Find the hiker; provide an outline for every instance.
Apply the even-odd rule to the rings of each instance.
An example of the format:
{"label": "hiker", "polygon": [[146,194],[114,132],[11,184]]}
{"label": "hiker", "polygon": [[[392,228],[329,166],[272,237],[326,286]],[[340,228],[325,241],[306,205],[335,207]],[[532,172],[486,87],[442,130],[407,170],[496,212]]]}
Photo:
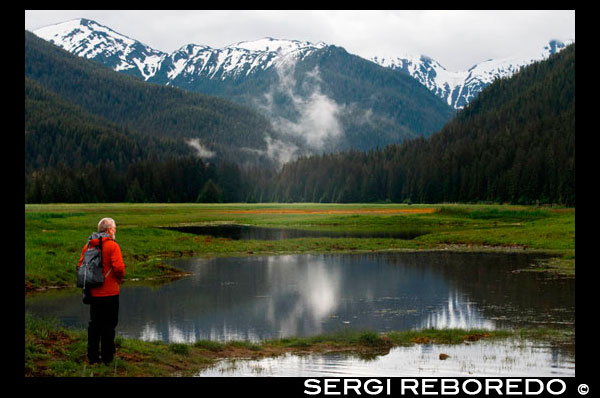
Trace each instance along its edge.
{"label": "hiker", "polygon": [[90,304],[90,320],[88,330],[88,339],[87,354],[90,364],[97,363],[101,360],[107,364],[113,360],[115,349],[115,329],[118,322],[119,300],[119,285],[122,281],[125,273],[125,267],[119,245],[115,242],[116,228],[115,220],[109,218],[103,218],[98,224],[98,233],[93,233],[83,249],[78,267],[81,267],[88,244],[92,247],[101,245],[104,280],[101,286],[89,288],[85,293],[90,295],[83,301]]}

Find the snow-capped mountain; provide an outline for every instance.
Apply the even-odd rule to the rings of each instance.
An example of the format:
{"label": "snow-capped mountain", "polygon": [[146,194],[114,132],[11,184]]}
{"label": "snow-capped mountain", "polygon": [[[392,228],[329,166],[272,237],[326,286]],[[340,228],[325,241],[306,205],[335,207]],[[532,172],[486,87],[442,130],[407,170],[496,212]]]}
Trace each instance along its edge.
{"label": "snow-capped mountain", "polygon": [[[176,82],[181,87],[190,86],[195,79],[203,78],[225,80],[242,78],[257,72],[303,59],[318,50],[329,46],[324,43],[312,43],[295,40],[285,40],[269,38],[233,44],[219,49],[203,45],[188,44],[170,54],[156,50],[88,19],[76,19],[34,30],[36,35],[76,55],[101,62],[115,70],[135,75],[147,81],[170,85]],[[496,60],[488,60],[475,65],[466,71],[448,71],[437,61],[427,56],[399,55],[374,57],[369,60],[382,66],[407,73],[454,109],[461,109],[496,78],[511,76],[523,66],[546,58],[572,42],[552,40],[536,54],[518,55]]]}
{"label": "snow-capped mountain", "polygon": [[325,47],[325,43],[314,44],[293,40],[280,40],[269,38],[265,38],[255,41],[238,43],[219,49],[191,44],[182,47],[174,53],[168,55],[164,63],[164,69],[168,82],[177,78],[188,77],[192,79],[199,76],[222,80],[244,76],[282,64],[291,59],[298,60],[305,57],[315,50]]}
{"label": "snow-capped mountain", "polygon": [[314,44],[295,40],[281,40],[268,38],[247,42],[241,42],[219,49],[203,45],[189,44],[182,47],[170,54],[153,49],[94,21],[83,19],[78,19],[41,28],[34,31],[36,35],[74,54],[85,58],[98,60],[115,70],[137,75],[147,81],[158,80],[167,84],[172,80],[183,77],[193,79],[199,76],[214,79],[223,79],[245,76],[257,71],[267,69],[285,62],[290,59],[302,59],[314,51],[326,46],[325,43]]}
{"label": "snow-capped mountain", "polygon": [[109,28],[87,19],[76,19],[62,23],[41,28],[33,32],[38,36],[76,55],[89,59],[102,59],[103,63],[117,71],[128,71],[134,68],[145,80],[155,75],[161,63],[167,58],[167,54],[153,49],[135,40],[114,31]]}
{"label": "snow-capped mountain", "polygon": [[386,67],[404,72],[409,74],[455,109],[460,109],[468,103],[484,88],[492,83],[496,78],[509,77],[518,71],[522,67],[547,58],[551,55],[561,50],[574,40],[552,40],[537,53],[529,54],[521,54],[495,60],[490,59],[475,65],[465,71],[452,72],[448,70],[435,60],[423,55],[419,57],[411,55],[406,55],[383,57],[374,57],[370,60]]}

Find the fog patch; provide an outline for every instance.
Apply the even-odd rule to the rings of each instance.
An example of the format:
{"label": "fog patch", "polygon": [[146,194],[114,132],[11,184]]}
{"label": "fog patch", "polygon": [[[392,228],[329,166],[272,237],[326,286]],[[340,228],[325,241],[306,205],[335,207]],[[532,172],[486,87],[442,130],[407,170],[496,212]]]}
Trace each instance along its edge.
{"label": "fog patch", "polygon": [[[265,142],[267,146],[266,155],[281,165],[295,159],[301,154],[321,153],[326,147],[333,147],[342,139],[344,132],[340,122],[340,117],[345,111],[345,105],[340,105],[323,93],[321,89],[322,80],[317,66],[306,74],[300,87],[301,93],[297,92],[297,82],[295,76],[296,59],[289,57],[276,65],[275,70],[278,76],[278,83],[271,86],[269,90],[257,105],[269,118],[278,137],[265,136]],[[280,103],[285,102],[286,107]]]}
{"label": "fog patch", "polygon": [[287,163],[296,159],[303,151],[295,144],[291,142],[287,142],[267,135],[265,136],[266,150],[251,148],[241,148],[242,151],[250,153],[254,155],[268,158],[280,167]]}
{"label": "fog patch", "polygon": [[196,155],[203,160],[213,158],[216,154],[212,151],[203,146],[198,138],[196,138],[192,139],[186,140],[186,143],[190,146],[196,151]]}

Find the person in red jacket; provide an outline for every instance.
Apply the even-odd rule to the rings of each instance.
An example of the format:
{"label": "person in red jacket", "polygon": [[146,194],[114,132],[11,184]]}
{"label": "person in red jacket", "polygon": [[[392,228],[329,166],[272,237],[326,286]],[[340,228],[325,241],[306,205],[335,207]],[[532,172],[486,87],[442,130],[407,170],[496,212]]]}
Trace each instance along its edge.
{"label": "person in red jacket", "polygon": [[118,321],[120,284],[125,274],[125,267],[119,245],[115,242],[116,230],[116,222],[111,218],[103,218],[98,224],[98,233],[93,233],[82,252],[78,266],[81,266],[87,245],[96,246],[100,244],[99,240],[102,236],[102,254],[103,272],[105,276],[104,283],[98,287],[90,288],[89,292],[90,314],[90,320],[88,328],[88,339],[87,354],[90,364],[97,363],[101,360],[105,363],[109,363],[113,360],[115,351],[115,331]]}

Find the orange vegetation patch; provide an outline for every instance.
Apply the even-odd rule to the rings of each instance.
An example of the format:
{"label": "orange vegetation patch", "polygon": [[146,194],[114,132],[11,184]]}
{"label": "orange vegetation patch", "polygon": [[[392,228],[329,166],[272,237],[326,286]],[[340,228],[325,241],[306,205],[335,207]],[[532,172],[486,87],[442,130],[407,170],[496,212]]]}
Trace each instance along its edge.
{"label": "orange vegetation patch", "polygon": [[220,213],[235,214],[346,214],[350,215],[359,214],[427,214],[435,212],[435,209],[431,208],[421,208],[419,209],[349,209],[323,210],[289,209],[273,209],[251,210],[229,210],[223,211]]}
{"label": "orange vegetation patch", "polygon": [[486,338],[491,336],[490,334],[486,333],[474,333],[476,334],[465,335],[464,338],[465,340],[470,341],[477,341],[481,339],[482,338]]}

